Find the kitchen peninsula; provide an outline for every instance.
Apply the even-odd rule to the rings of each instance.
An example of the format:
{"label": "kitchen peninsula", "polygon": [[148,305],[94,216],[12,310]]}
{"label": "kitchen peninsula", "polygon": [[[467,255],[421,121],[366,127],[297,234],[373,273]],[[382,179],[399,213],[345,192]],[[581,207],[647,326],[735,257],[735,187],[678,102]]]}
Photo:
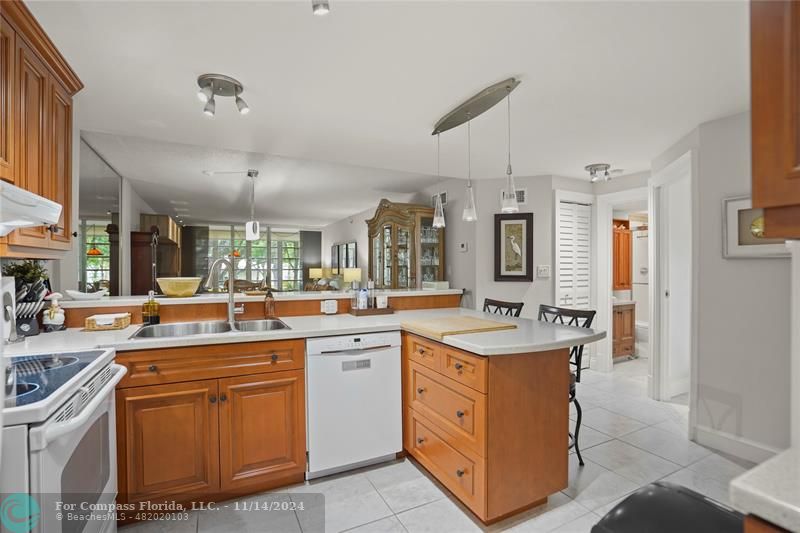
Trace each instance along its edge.
{"label": "kitchen peninsula", "polygon": [[[102,346],[117,349],[117,362],[129,368],[117,392],[120,501],[140,501],[169,498],[216,498],[233,493],[254,492],[302,481],[305,467],[304,444],[305,410],[303,346],[306,338],[391,331],[402,331],[403,447],[484,522],[493,522],[547,501],[547,497],[567,487],[568,433],[568,347],[604,339],[605,332],[452,308],[400,311],[392,315],[358,317],[347,314],[282,317],[289,329],[261,332],[233,332],[153,339],[130,339],[138,325],[118,331],[86,332],[77,328],[41,335],[9,348],[10,355]],[[217,431],[206,435],[217,423],[208,407],[226,413],[227,405],[208,402],[225,391],[230,400],[236,387],[245,387],[256,378],[263,387],[277,383],[292,402],[280,415],[287,428],[279,448],[289,455],[279,457],[248,457],[249,465],[271,465],[238,474],[231,461],[218,464],[216,457],[236,457],[227,444],[243,437],[228,420],[227,440]],[[145,485],[139,471],[147,462],[135,439],[156,438],[155,426],[140,426],[165,422],[139,419],[140,413],[153,413],[151,403],[155,400],[166,414],[171,396],[182,401],[172,409],[193,412],[195,422],[187,426],[185,435],[170,435],[178,446],[159,441],[160,455],[185,454],[187,445],[193,447],[195,457],[207,458],[173,473],[161,469],[158,486]],[[456,316],[487,319],[514,324],[515,328],[501,331],[452,335],[436,339],[404,331],[402,324]],[[210,438],[196,440],[197,431]]]}

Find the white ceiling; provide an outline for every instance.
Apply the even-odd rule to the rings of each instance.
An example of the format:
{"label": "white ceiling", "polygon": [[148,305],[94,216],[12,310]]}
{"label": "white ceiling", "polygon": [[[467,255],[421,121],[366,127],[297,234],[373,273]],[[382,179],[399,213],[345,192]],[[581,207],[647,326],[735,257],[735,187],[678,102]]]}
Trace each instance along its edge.
{"label": "white ceiling", "polygon": [[[206,156],[228,149],[423,174],[435,173],[435,144],[429,133],[439,117],[486,85],[513,75],[523,80],[512,96],[514,168],[517,175],[554,174],[584,178],[583,165],[604,160],[629,173],[649,168],[651,159],[702,122],[749,108],[748,7],[747,2],[352,2],[332,0],[332,12],[326,18],[311,15],[310,0],[284,2],[33,2],[31,9],[86,84],[78,105],[81,129],[213,148]],[[499,106],[473,122],[473,177],[501,177],[505,169],[505,109]],[[231,100],[219,99],[215,119],[205,117],[195,96],[197,75],[217,71],[241,79],[252,113],[239,117]],[[466,133],[462,127],[442,135],[442,174],[462,177],[466,172]],[[337,203],[354,191],[344,177]],[[144,169],[135,166],[138,180]]]}

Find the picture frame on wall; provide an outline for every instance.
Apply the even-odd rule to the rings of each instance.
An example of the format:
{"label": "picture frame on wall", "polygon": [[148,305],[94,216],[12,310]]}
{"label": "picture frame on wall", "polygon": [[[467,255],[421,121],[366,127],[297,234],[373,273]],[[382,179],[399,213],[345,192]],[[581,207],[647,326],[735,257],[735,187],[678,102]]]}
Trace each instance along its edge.
{"label": "picture frame on wall", "polygon": [[533,281],[533,213],[516,213],[512,214],[495,214],[495,259],[494,263],[495,281]]}
{"label": "picture frame on wall", "polygon": [[340,251],[338,245],[332,245],[331,250],[331,272],[334,274],[339,274],[340,256]]}
{"label": "picture frame on wall", "polygon": [[750,195],[723,199],[723,258],[774,258],[789,257],[789,253],[786,247],[784,239],[764,237],[764,211],[760,208],[753,208]]}

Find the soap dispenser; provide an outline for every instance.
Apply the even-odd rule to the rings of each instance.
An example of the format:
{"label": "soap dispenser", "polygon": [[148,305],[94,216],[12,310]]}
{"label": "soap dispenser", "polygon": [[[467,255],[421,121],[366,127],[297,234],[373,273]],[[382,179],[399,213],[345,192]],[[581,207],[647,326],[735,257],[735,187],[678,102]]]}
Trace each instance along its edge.
{"label": "soap dispenser", "polygon": [[160,323],[160,304],[155,299],[153,290],[150,290],[148,294],[148,300],[143,305],[142,312],[143,325],[155,325]]}

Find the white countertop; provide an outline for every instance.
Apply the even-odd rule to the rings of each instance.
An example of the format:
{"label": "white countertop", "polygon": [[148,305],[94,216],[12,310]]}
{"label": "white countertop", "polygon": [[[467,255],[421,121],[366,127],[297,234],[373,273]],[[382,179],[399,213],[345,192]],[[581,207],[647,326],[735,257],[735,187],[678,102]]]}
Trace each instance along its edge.
{"label": "white countertop", "polygon": [[791,531],[800,531],[800,448],[796,447],[787,450],[764,462],[734,479],[730,485],[730,499],[734,508],[743,513],[755,515],[767,521]]}
{"label": "white countertop", "polygon": [[615,306],[630,305],[634,305],[637,303],[633,300],[618,300],[620,299],[612,301],[614,307]]}
{"label": "white countertop", "polygon": [[21,343],[5,346],[5,355],[17,355],[105,347],[111,347],[121,351],[271,340],[304,338],[400,330],[402,321],[416,320],[453,315],[475,316],[498,321],[517,323],[517,329],[447,336],[440,342],[483,356],[535,352],[564,348],[597,341],[605,337],[606,332],[484,313],[479,311],[460,308],[400,311],[390,315],[364,316],[358,317],[347,314],[288,317],[281,319],[292,329],[263,332],[233,332],[182,337],[129,340],[130,336],[138,329],[139,325],[116,331],[86,332],[78,328],[72,328],[61,332],[45,333],[27,339]]}
{"label": "white countertop", "polygon": [[[115,307],[140,306],[147,300],[147,296],[108,296],[97,300],[60,300],[59,304],[65,309],[76,308]],[[276,301],[318,300],[337,299],[352,299],[352,292],[338,291],[303,291],[277,292],[273,292]],[[174,305],[227,303],[228,293],[205,293],[185,298],[173,298],[158,296],[157,301],[162,305]],[[416,289],[410,290],[396,289],[394,290],[376,290],[376,294],[384,294],[390,297],[411,297],[445,295],[462,295],[463,289],[444,289],[430,290]],[[235,302],[263,302],[265,296],[250,296],[238,292],[235,296]]]}

